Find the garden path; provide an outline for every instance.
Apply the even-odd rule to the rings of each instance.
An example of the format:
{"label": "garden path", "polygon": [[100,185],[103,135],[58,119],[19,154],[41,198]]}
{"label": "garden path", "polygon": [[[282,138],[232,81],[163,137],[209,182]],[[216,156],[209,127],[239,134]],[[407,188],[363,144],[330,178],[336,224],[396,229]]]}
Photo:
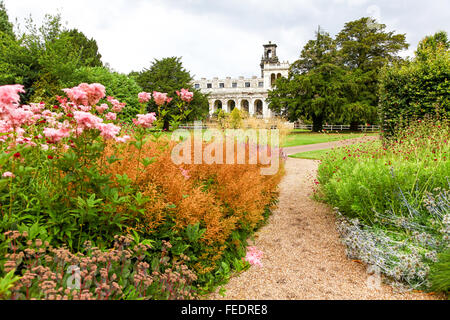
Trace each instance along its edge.
{"label": "garden path", "polygon": [[[346,257],[345,250],[335,226],[335,215],[329,206],[312,200],[313,184],[319,161],[287,158],[286,167],[286,174],[279,186],[280,195],[278,207],[270,218],[269,223],[256,234],[254,245],[263,252],[262,267],[253,266],[247,271],[233,277],[225,287],[225,298],[217,292],[210,295],[208,299],[245,300],[282,300],[339,299],[350,300],[365,299],[434,299],[436,297],[422,293],[409,292],[403,293],[394,291],[393,287],[383,284],[376,289],[371,289],[368,285],[369,276],[365,266]],[[308,149],[313,146],[303,146],[301,150],[297,147],[287,149],[288,154],[319,149]]]}

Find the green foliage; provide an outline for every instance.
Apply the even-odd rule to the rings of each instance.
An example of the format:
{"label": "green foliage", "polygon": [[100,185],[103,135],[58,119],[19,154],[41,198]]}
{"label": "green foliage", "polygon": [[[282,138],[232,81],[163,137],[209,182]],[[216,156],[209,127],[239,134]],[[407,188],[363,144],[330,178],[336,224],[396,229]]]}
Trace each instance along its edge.
{"label": "green foliage", "polygon": [[26,85],[30,83],[37,76],[33,66],[33,59],[29,55],[26,48],[22,47],[20,42],[15,40],[15,38],[1,31],[0,32],[0,85],[2,85],[18,83]]}
{"label": "green foliage", "polygon": [[304,47],[301,53],[300,59],[296,61],[291,65],[290,70],[290,74],[304,74],[316,69],[323,64],[331,64],[336,62],[337,47],[334,39],[326,32],[319,27],[318,31],[316,33],[316,39],[308,41],[308,42]]}
{"label": "green foliage", "polygon": [[438,257],[438,262],[432,266],[430,277],[431,285],[432,283],[431,289],[435,291],[441,292],[450,293],[450,249],[449,249],[441,253]]}
{"label": "green foliage", "polygon": [[231,112],[230,117],[230,125],[232,129],[236,129],[241,128],[242,124],[242,118],[241,113],[239,109],[236,108]]}
{"label": "green foliage", "polygon": [[295,121],[303,116],[307,117],[313,120],[313,131],[317,132],[322,130],[323,121],[329,121],[336,118],[340,111],[341,106],[345,102],[343,80],[345,76],[345,71],[337,65],[331,64],[323,64],[305,74],[293,75],[291,79],[280,78],[276,82],[276,89],[269,91],[269,98],[267,99],[271,104],[271,109],[276,112],[287,112],[288,120]]}
{"label": "green foliage", "polygon": [[138,95],[143,89],[137,84],[135,80],[127,76],[127,75],[111,71],[104,67],[81,67],[73,72],[70,81],[64,84],[64,88],[76,86],[81,83],[102,83],[106,88],[106,95],[115,97],[117,99],[127,104],[120,115],[121,119],[128,122],[138,114],[140,109]]}
{"label": "green foliage", "polygon": [[[209,104],[206,96],[198,90],[193,89],[191,82],[192,78],[189,71],[184,68],[180,57],[170,57],[159,60],[155,58],[149,69],[145,69],[139,73],[131,73],[131,76],[135,78],[138,84],[142,87],[144,91],[152,93],[154,91],[168,93],[168,97],[176,98],[176,93],[181,87],[195,93],[193,100],[189,105],[189,115],[186,120],[191,121],[205,117],[209,111]],[[164,128],[168,130],[172,115],[176,116],[182,114],[176,104],[175,98],[174,101],[165,106],[164,115],[161,114],[159,118],[163,118]],[[154,102],[149,103],[149,110],[153,112],[159,112],[158,108]]]}
{"label": "green foliage", "polygon": [[269,92],[270,109],[285,116],[291,121],[305,118],[313,121],[315,131],[321,131],[323,121],[330,121],[336,123],[350,123],[353,130],[357,130],[358,124],[362,122],[373,124],[377,122],[377,114],[378,96],[377,87],[380,68],[385,64],[401,60],[397,53],[408,47],[405,41],[405,35],[385,31],[386,26],[378,23],[370,18],[363,18],[346,23],[343,29],[334,39],[327,33],[320,29],[316,33],[316,39],[308,42],[302,50],[300,58],[291,67],[289,79],[277,79],[275,90]]}
{"label": "green foliage", "polygon": [[[347,221],[343,227],[346,243],[353,254],[351,258],[364,260],[368,263],[373,260],[382,262],[384,272],[397,280],[403,280],[415,287],[427,288],[426,278],[429,268],[435,261],[436,254],[448,247],[450,232],[450,193],[449,189],[450,165],[448,158],[450,151],[450,129],[448,120],[427,119],[426,121],[418,121],[405,128],[389,141],[379,141],[332,150],[322,157],[318,173],[319,190],[316,196],[337,208]],[[415,268],[415,263],[409,266],[403,261],[416,261],[421,267]],[[438,283],[448,273],[438,271]]]}
{"label": "green foliage", "polygon": [[98,50],[98,46],[96,40],[92,38],[88,39],[85,34],[80,31],[76,29],[74,29],[64,32],[70,37],[69,44],[75,52],[79,52],[80,59],[83,61],[83,65],[89,67],[102,67],[103,65],[101,58],[102,57]]}
{"label": "green foliage", "polygon": [[0,33],[2,32],[6,34],[12,38],[16,38],[13,30],[13,25],[9,20],[9,19],[3,0],[1,0],[0,3]]}
{"label": "green foliage", "polygon": [[448,45],[427,45],[427,43],[436,43],[431,39],[444,37],[441,32],[434,36],[425,38],[419,46],[418,52],[416,57],[413,61],[391,67],[384,68],[381,76],[380,85],[380,113],[383,120],[384,130],[388,136],[394,134],[399,124],[407,123],[413,119],[422,118],[426,115],[442,116],[450,113],[450,103],[449,99],[450,85],[450,54]]}
{"label": "green foliage", "polygon": [[14,285],[20,278],[21,277],[15,275],[15,270],[11,270],[11,271],[7,273],[4,277],[0,277],[0,300],[5,300],[11,297],[11,293],[10,289],[14,286]]}
{"label": "green foliage", "polygon": [[385,32],[386,25],[378,23],[375,19],[364,17],[364,18],[346,23],[342,31],[335,37],[339,48],[339,58],[343,65],[353,70],[360,69],[364,72],[368,72],[376,70],[380,68],[387,63],[391,63],[395,61],[399,61],[402,59],[397,55],[400,51],[409,47],[405,40],[406,38],[405,34],[396,34],[393,32]]}

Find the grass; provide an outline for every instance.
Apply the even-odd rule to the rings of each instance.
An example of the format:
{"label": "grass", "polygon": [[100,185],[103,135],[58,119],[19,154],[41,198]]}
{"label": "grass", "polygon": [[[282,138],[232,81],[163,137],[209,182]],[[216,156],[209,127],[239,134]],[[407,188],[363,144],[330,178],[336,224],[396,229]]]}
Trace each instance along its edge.
{"label": "grass", "polygon": [[325,150],[320,150],[305,152],[299,153],[292,155],[291,155],[288,157],[299,159],[305,159],[316,160],[320,160],[330,152],[330,149],[323,149]]}
{"label": "grass", "polygon": [[288,135],[285,142],[282,145],[282,147],[290,147],[307,145],[323,143],[344,140],[348,139],[352,139],[367,136],[374,136],[379,134],[377,133],[340,133],[336,134],[318,133],[293,133]]}

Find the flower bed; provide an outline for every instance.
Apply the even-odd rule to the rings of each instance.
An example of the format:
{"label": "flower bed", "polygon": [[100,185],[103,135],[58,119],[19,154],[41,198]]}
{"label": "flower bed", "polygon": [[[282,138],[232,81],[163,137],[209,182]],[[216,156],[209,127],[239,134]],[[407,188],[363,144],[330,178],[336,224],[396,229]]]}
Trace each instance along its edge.
{"label": "flower bed", "polygon": [[430,267],[438,261],[438,254],[448,249],[450,232],[450,163],[449,159],[450,145],[449,121],[419,120],[404,130],[394,139],[384,142],[378,141],[361,145],[334,150],[324,157],[319,169],[319,189],[318,196],[335,207],[340,214],[339,229],[348,248],[348,255],[379,267],[382,272],[391,278],[408,284],[409,287],[427,289],[434,286],[429,280]]}
{"label": "flower bed", "polygon": [[[165,104],[170,101],[165,93],[140,93],[141,112],[130,124],[120,125],[120,113],[126,106],[112,97],[105,97],[104,86],[83,84],[65,91],[69,99],[60,97],[58,105],[33,104],[29,106],[19,106],[20,93],[24,91],[20,85],[0,87],[0,168],[2,176],[0,183],[1,218],[0,223],[0,298],[29,299],[183,299],[207,292],[228,278],[233,270],[243,270],[250,265],[245,259],[247,239],[266,219],[275,200],[275,191],[282,172],[272,176],[261,176],[261,165],[176,165],[169,157],[175,144],[152,127],[159,122],[155,114],[145,114],[146,104],[152,97],[163,112]],[[180,90],[177,103],[181,106],[193,98],[187,90]],[[79,286],[73,289],[68,284],[81,275]],[[67,273],[69,266],[75,274]]]}

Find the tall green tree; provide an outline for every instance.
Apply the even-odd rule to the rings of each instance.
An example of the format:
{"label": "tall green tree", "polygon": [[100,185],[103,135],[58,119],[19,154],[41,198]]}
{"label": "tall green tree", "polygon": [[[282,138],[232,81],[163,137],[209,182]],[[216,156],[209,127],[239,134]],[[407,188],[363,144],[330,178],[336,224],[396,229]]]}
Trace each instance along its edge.
{"label": "tall green tree", "polygon": [[446,32],[444,31],[437,31],[434,35],[428,36],[421,40],[418,46],[416,53],[416,59],[424,61],[430,59],[432,55],[440,54],[442,50],[446,50],[450,49],[450,41]]}
{"label": "tall green tree", "polygon": [[[209,111],[209,106],[207,97],[197,90],[193,89],[192,84],[192,77],[189,72],[183,66],[180,57],[168,57],[160,60],[156,59],[152,62],[150,68],[144,70],[138,74],[133,73],[132,75],[143,89],[147,92],[151,92],[155,91],[167,93],[169,97],[176,98],[176,92],[183,88],[194,92],[194,99],[189,105],[191,112],[187,120],[192,120],[201,118],[207,115]],[[164,118],[164,128],[168,129],[172,114],[177,116],[180,112],[173,101],[166,106],[167,114]],[[158,111],[156,106],[152,101],[149,105],[149,111]]]}
{"label": "tall green tree", "polygon": [[103,65],[101,60],[102,56],[99,52],[97,41],[93,38],[89,39],[85,34],[80,31],[76,29],[72,29],[63,33],[68,35],[70,40],[70,45],[73,51],[78,52],[83,66],[90,67],[102,67]]}
{"label": "tall green tree", "polygon": [[379,74],[383,66],[387,64],[391,65],[394,63],[402,60],[398,53],[410,46],[406,42],[405,34],[396,34],[392,31],[386,31],[386,25],[378,23],[374,18],[364,17],[364,18],[346,23],[343,29],[336,37],[336,41],[338,48],[338,54],[339,64],[352,72],[349,83],[348,102],[344,109],[343,120],[350,122],[352,129],[357,129],[358,124],[362,122],[372,122],[376,121],[376,113],[378,102],[378,84]]}
{"label": "tall green tree", "polygon": [[9,17],[6,10],[3,0],[0,0],[0,32],[2,32],[12,37],[12,38],[16,38],[13,30],[13,24],[9,21]]}
{"label": "tall green tree", "polygon": [[313,131],[317,132],[322,130],[324,121],[333,121],[338,117],[340,108],[345,102],[345,70],[336,63],[336,44],[329,34],[322,30],[320,29],[316,32],[316,39],[309,41],[302,50],[299,60],[292,65],[288,79],[281,78],[276,81],[274,90],[270,91],[268,101],[272,110],[285,116],[291,121],[295,121],[302,117],[310,118],[313,122]]}
{"label": "tall green tree", "polygon": [[301,53],[300,58],[291,65],[290,72],[291,75],[298,74],[303,74],[315,69],[319,67],[325,63],[335,63],[337,53],[335,40],[326,32],[319,26],[316,35],[316,39],[308,41],[304,47]]}

